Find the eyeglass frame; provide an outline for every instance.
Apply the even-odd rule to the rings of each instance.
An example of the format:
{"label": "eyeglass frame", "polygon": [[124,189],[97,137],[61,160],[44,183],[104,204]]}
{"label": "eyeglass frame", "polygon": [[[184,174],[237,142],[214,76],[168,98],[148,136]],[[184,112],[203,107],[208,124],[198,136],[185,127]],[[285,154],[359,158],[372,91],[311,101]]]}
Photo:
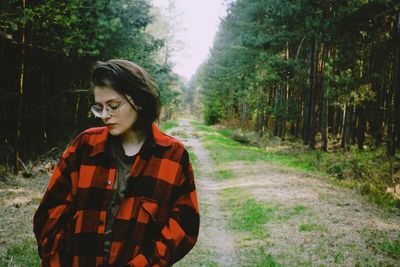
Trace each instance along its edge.
{"label": "eyeglass frame", "polygon": [[[90,110],[95,117],[100,118],[101,118],[102,115],[105,109],[109,116],[116,116],[119,112],[120,107],[131,100],[133,99],[131,98],[128,99],[124,99],[126,100],[120,103],[116,105],[118,106],[113,107],[107,106],[109,105],[104,105],[101,109],[101,111],[99,112],[93,109],[99,108],[99,109],[101,108],[97,105],[96,104],[91,106]],[[136,108],[131,103],[132,108],[136,111]],[[95,114],[98,113],[97,115]]]}

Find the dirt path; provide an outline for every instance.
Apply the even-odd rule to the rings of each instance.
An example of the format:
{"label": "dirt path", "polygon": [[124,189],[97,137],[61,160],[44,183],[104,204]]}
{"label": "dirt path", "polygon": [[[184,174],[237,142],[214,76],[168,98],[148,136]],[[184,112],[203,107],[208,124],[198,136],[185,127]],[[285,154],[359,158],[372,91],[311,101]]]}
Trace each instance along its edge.
{"label": "dirt path", "polygon": [[199,201],[203,207],[205,207],[208,216],[201,216],[201,225],[198,242],[201,246],[209,248],[211,251],[215,252],[213,256],[214,258],[213,262],[220,266],[238,266],[237,258],[234,246],[234,240],[233,235],[228,229],[226,215],[221,211],[220,204],[221,202],[218,188],[215,188],[216,183],[210,179],[210,175],[215,169],[214,163],[211,161],[207,152],[202,146],[193,129],[188,120],[181,119],[179,127],[173,129],[173,133],[185,133],[186,138],[181,138],[184,142],[186,147],[191,148],[196,155],[200,170],[196,175],[196,183]]}

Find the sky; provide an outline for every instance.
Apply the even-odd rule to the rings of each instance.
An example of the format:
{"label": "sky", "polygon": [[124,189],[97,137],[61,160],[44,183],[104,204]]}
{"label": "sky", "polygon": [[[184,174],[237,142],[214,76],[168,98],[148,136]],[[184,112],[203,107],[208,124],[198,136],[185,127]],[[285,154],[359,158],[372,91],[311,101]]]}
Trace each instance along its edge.
{"label": "sky", "polygon": [[[177,38],[183,42],[183,47],[172,56],[172,62],[175,62],[174,71],[188,79],[194,74],[197,68],[207,57],[209,50],[212,46],[214,37],[217,30],[220,19],[225,16],[226,11],[226,7],[223,2],[225,0],[173,0],[176,4],[177,11],[182,15],[177,21],[181,21],[181,30],[177,32]],[[152,0],[153,4],[162,8],[166,6],[170,0]]]}

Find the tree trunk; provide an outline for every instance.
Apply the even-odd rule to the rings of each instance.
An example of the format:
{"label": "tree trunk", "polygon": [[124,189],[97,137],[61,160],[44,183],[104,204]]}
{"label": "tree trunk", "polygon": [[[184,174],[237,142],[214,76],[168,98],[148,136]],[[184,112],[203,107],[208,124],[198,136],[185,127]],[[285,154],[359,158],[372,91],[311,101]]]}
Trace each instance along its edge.
{"label": "tree trunk", "polygon": [[[281,117],[282,116],[275,114],[274,132],[274,136],[281,136],[279,135],[280,131],[280,129],[281,123],[280,125]],[[279,86],[276,86],[275,89],[275,104],[274,102],[275,108],[279,106],[280,98],[281,97],[280,94]]]}
{"label": "tree trunk", "polygon": [[[283,109],[284,111],[282,115],[281,135],[282,140],[285,140],[286,136],[286,129],[288,110],[288,103],[289,83],[289,79],[290,77],[288,73],[287,72],[286,79],[286,84],[283,91],[282,100]],[[286,45],[285,57],[288,62],[289,58],[289,43],[287,40]]]}
{"label": "tree trunk", "polygon": [[350,147],[349,147],[351,135],[352,134],[353,118],[354,109],[353,105],[347,104],[346,104],[344,112],[345,113],[344,117],[344,121],[342,139],[342,148],[346,151],[348,151]]}
{"label": "tree trunk", "polygon": [[296,138],[299,138],[300,136],[301,118],[304,117],[304,97],[302,96],[300,96],[299,102],[300,104],[298,109],[297,122],[296,120],[295,134],[294,134]]}
{"label": "tree trunk", "polygon": [[400,76],[399,78],[400,64],[400,14],[398,18],[396,37],[396,41],[395,60],[393,68],[393,85],[392,90],[390,90],[387,103],[386,103],[388,115],[387,140],[387,155],[394,156],[396,152],[396,140],[397,132],[400,130],[398,125],[395,125],[400,123],[400,114],[396,114],[400,112],[399,106],[400,102]]}
{"label": "tree trunk", "polygon": [[345,117],[344,118],[345,114],[341,108],[337,108],[337,117],[338,115],[337,123],[337,136],[338,134],[341,139],[343,136],[343,129]]}
{"label": "tree trunk", "polygon": [[287,98],[288,86],[289,86],[287,81],[286,87],[285,85],[283,88],[281,98],[281,104],[283,108],[283,111],[281,115],[281,120],[280,127],[281,131],[280,132],[280,136],[282,140],[285,140],[286,136],[286,125],[287,107]]}
{"label": "tree trunk", "polygon": [[302,134],[303,139],[303,143],[304,145],[308,145],[309,139],[309,124],[310,102],[310,93],[311,95],[310,89],[310,85],[309,87],[305,89],[304,94],[303,116],[303,136]]}
{"label": "tree trunk", "polygon": [[229,93],[229,109],[227,119],[230,120],[234,119],[234,89],[231,87],[230,86]]}
{"label": "tree trunk", "polygon": [[390,154],[394,156],[396,152],[396,149],[400,140],[396,140],[400,135],[400,13],[398,19],[396,35],[396,42],[395,61],[393,79],[393,93],[394,97],[393,110],[394,110],[393,115],[393,120],[394,124],[393,135],[391,142],[392,142],[392,150],[394,150]]}
{"label": "tree trunk", "polygon": [[314,147],[316,143],[311,144],[310,141],[312,139],[314,140],[315,131],[313,126],[314,112],[315,78],[315,59],[316,41],[313,37],[310,42],[309,76],[309,84],[305,94],[305,103],[304,110],[305,108],[304,116],[303,141],[304,145],[309,145],[310,147]]}
{"label": "tree trunk", "polygon": [[366,105],[364,102],[359,108],[358,120],[357,131],[357,139],[358,149],[363,151],[365,138],[366,122]]}
{"label": "tree trunk", "polygon": [[372,115],[372,119],[371,126],[372,124],[372,129],[371,129],[375,144],[375,147],[380,147],[382,143],[383,135],[383,126],[385,109],[384,107],[385,103],[386,87],[386,80],[387,75],[383,74],[384,76],[384,80],[383,84],[381,83],[376,86],[377,88],[376,92],[377,94],[377,101],[372,103],[373,107],[371,110],[375,110],[374,111]]}
{"label": "tree trunk", "polygon": [[318,45],[316,39],[314,39],[312,43],[311,53],[310,64],[310,92],[311,90],[310,99],[310,106],[309,127],[309,148],[311,149],[315,149],[315,144],[316,122],[316,116],[315,112],[316,96],[316,88],[317,80],[316,82],[317,76],[316,74],[317,70],[317,65],[316,63],[318,60],[316,56],[316,51],[318,51]]}
{"label": "tree trunk", "polygon": [[387,134],[387,140],[386,144],[387,154],[392,156],[394,152],[392,138],[393,140],[393,125],[393,111],[392,113],[393,107],[392,103],[393,97],[393,88],[392,86],[388,86],[388,90],[387,91],[385,100],[386,118],[387,130],[386,128]]}
{"label": "tree trunk", "polygon": [[321,149],[326,152],[328,151],[328,138],[327,134],[328,128],[327,122],[328,118],[328,85],[324,85],[324,63],[325,55],[328,55],[327,50],[327,48],[324,49],[323,44],[321,48],[323,51],[323,55],[321,59],[320,68],[320,78],[321,98],[320,96],[321,101],[320,106],[321,106],[320,111],[321,112],[320,117],[320,123],[322,138],[322,144]]}
{"label": "tree trunk", "polygon": [[[17,114],[17,123],[15,139],[14,158],[14,174],[17,174],[20,168],[20,156],[22,144],[21,143],[21,134],[23,114],[24,90],[24,84],[25,64],[25,60],[26,46],[25,48],[26,28],[24,24],[21,30],[21,37],[20,41],[21,47],[20,68],[19,79],[18,102]],[[23,11],[25,8],[25,0],[21,1]]]}
{"label": "tree trunk", "polygon": [[78,127],[79,111],[80,104],[81,100],[81,93],[78,92],[77,94],[76,101],[75,109],[74,120],[74,126],[76,130]]}

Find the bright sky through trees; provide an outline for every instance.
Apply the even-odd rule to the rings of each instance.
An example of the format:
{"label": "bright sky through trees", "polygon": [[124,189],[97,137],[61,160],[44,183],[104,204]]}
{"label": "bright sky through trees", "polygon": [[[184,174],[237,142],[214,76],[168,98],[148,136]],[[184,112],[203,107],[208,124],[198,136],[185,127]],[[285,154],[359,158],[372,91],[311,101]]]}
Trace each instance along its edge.
{"label": "bright sky through trees", "polygon": [[222,0],[152,0],[155,6],[166,7],[170,1],[176,2],[175,3],[177,11],[181,14],[181,18],[176,19],[182,23],[180,31],[177,28],[177,38],[182,41],[184,45],[183,49],[176,52],[172,56],[172,60],[175,64],[174,71],[179,74],[189,79],[195,72],[197,68],[206,58],[213,41],[214,36],[218,28],[220,17],[224,17],[226,8]]}

